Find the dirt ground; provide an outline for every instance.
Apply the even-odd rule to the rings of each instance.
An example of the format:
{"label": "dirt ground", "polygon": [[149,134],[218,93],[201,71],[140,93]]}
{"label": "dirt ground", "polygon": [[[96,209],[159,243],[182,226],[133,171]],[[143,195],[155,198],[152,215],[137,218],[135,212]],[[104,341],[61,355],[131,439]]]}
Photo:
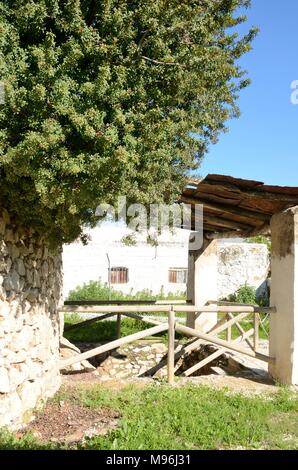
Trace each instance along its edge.
{"label": "dirt ground", "polygon": [[[258,379],[247,376],[219,376],[211,373],[210,375],[194,377],[177,377],[175,380],[174,386],[182,386],[190,383],[200,385],[206,385],[217,388],[226,388],[232,392],[238,392],[246,394],[253,394],[274,393],[279,389],[269,377],[261,377]],[[63,376],[63,383],[68,386],[76,386],[81,384],[90,385],[100,384],[102,387],[118,390],[126,387],[130,384],[141,388],[151,384],[159,385],[161,382],[155,379],[148,377],[138,377],[127,379],[104,379],[93,372],[88,373],[76,373]]]}
{"label": "dirt ground", "polygon": [[[46,442],[61,443],[69,446],[77,443],[84,444],[85,439],[98,435],[106,435],[118,426],[120,417],[117,411],[107,408],[95,409],[83,407],[69,400],[57,402],[49,402],[40,412],[36,413],[34,421],[24,430],[19,433],[19,437],[29,430],[39,441]],[[247,396],[254,395],[260,395],[267,396],[278,391],[279,387],[276,386],[268,374],[264,374],[258,378],[246,372],[247,376],[243,375],[227,375],[223,376],[212,374],[193,377],[176,377],[173,387],[179,387],[187,384],[206,385],[219,389],[224,389],[229,393],[241,393]],[[103,378],[96,372],[80,372],[63,375],[63,383],[69,390],[73,387],[98,385],[109,389],[120,390],[132,384],[136,387],[141,388],[151,384],[158,386],[165,382],[148,377],[136,377],[128,379]],[[294,387],[297,392],[298,387]]]}
{"label": "dirt ground", "polygon": [[[113,410],[102,408],[99,410],[83,407],[68,401],[61,401],[57,403],[50,402],[37,414],[35,419],[23,432],[31,432],[38,440],[46,442],[56,442],[68,444],[83,443],[85,438],[89,438],[96,435],[104,435],[117,427],[120,414]],[[19,438],[23,433],[21,432]]]}
{"label": "dirt ground", "polygon": [[[34,421],[26,428],[26,432],[31,431],[38,440],[45,442],[57,442],[69,445],[79,443],[83,444],[85,439],[98,435],[106,435],[118,426],[120,417],[117,411],[105,408],[95,409],[83,407],[69,400],[57,402],[49,402],[41,412],[37,413]],[[247,396],[256,395],[268,396],[280,390],[268,373],[267,364],[254,358],[244,358],[240,355],[234,353],[234,371],[213,373],[206,375],[188,377],[176,376],[173,387],[180,387],[188,384],[205,385],[218,389],[224,389],[229,393],[241,393]],[[62,376],[63,383],[69,390],[73,387],[99,385],[105,388],[116,390],[120,390],[130,385],[140,388],[154,384],[158,387],[167,381],[151,377],[136,376],[122,379],[102,375],[97,369],[91,372],[73,371]],[[268,347],[267,343],[263,342],[262,346],[266,355]],[[298,391],[298,387],[293,387],[294,390]]]}

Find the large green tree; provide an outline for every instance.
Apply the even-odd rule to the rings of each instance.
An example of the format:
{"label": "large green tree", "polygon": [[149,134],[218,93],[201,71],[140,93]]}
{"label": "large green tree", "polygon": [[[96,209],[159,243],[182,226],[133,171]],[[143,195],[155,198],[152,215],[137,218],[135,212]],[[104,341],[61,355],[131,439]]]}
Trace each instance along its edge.
{"label": "large green tree", "polygon": [[59,243],[72,240],[81,234],[81,226],[93,220],[94,209],[101,202],[113,203],[119,195],[127,194],[128,200],[149,203],[173,200],[179,192],[188,172],[198,167],[209,143],[215,141],[230,117],[238,114],[236,103],[238,91],[249,83],[237,60],[249,49],[256,30],[250,30],[243,38],[237,35],[235,27],[246,20],[238,12],[249,6],[249,0],[7,0],[0,3],[0,79],[5,83],[5,104],[0,106],[0,203],[21,221],[34,227]]}

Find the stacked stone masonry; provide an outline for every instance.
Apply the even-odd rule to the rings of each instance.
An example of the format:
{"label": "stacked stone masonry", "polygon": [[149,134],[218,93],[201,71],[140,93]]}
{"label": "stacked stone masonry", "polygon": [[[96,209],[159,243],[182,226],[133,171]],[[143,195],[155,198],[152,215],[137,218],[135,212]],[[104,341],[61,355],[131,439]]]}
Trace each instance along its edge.
{"label": "stacked stone masonry", "polygon": [[[162,342],[147,340],[142,340],[120,347],[115,350],[93,357],[90,361],[96,370],[93,372],[103,380],[113,379],[116,380],[136,378],[152,377],[160,379],[166,379],[167,375],[167,344]],[[226,351],[207,365],[191,374],[195,376],[200,375],[217,374],[223,375],[239,373],[247,374],[249,370],[250,376],[260,377],[260,372],[251,369],[251,357],[250,362],[243,356],[240,358],[237,354]],[[207,344],[201,346],[196,350],[186,353],[182,349],[183,345],[176,341],[175,349],[179,356],[175,362],[175,375],[180,376],[188,369],[219,349],[215,345]],[[100,345],[100,343],[77,343],[79,350],[83,351],[88,350]],[[90,366],[78,367],[70,366],[67,370],[63,370],[62,373],[67,374],[84,369],[86,371],[91,371]],[[264,354],[268,352],[268,343],[266,340],[262,346],[262,351],[265,346]]]}
{"label": "stacked stone masonry", "polygon": [[58,311],[62,281],[62,270],[61,253],[52,254],[47,244],[30,230],[19,226],[14,222],[6,211],[0,211],[0,427],[17,428],[30,419],[32,409],[44,400],[55,393],[60,384],[60,377],[58,368],[59,346],[59,316]]}

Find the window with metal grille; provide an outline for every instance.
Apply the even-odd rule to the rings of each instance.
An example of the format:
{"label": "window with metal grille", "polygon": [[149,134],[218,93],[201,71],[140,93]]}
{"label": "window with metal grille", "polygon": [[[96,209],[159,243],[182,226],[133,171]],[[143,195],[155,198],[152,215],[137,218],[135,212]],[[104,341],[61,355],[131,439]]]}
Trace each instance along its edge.
{"label": "window with metal grille", "polygon": [[128,268],[124,267],[111,267],[110,272],[110,278],[111,284],[121,284],[128,283]]}
{"label": "window with metal grille", "polygon": [[187,281],[187,269],[185,268],[170,268],[169,271],[169,283],[186,283]]}

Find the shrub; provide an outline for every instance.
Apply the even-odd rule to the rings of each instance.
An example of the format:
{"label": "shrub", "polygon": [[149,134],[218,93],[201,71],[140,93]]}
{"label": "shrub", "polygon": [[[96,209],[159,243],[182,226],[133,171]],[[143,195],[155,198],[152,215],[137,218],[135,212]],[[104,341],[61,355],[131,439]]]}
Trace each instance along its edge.
{"label": "shrub", "polygon": [[136,234],[128,234],[124,236],[123,236],[121,240],[121,243],[126,246],[135,246],[137,245],[137,241],[135,235]]}
{"label": "shrub", "polygon": [[227,299],[232,302],[236,302],[240,304],[257,304],[257,300],[256,289],[253,287],[248,285],[248,284],[244,284],[246,285],[241,286],[235,293],[230,295]]}
{"label": "shrub", "polygon": [[0,203],[24,224],[33,228],[56,244],[72,241],[82,235],[85,224],[93,226],[97,221],[97,207],[102,203],[117,204],[119,194],[126,194],[128,203],[170,203],[176,200],[190,171],[197,170],[210,144],[216,141],[230,119],[239,115],[237,103],[238,93],[250,83],[238,60],[250,49],[257,31],[254,27],[239,36],[233,29],[247,20],[241,8],[249,7],[249,0],[211,1],[164,1],[18,0],[0,2],[0,80],[5,84],[5,101],[0,106]]}
{"label": "shrub", "polygon": [[103,283],[100,281],[90,281],[84,284],[71,291],[68,296],[68,300],[108,300],[157,300],[183,300],[187,297],[184,292],[180,292],[165,294],[162,287],[158,294],[153,294],[151,290],[145,289],[135,292],[131,289],[130,293],[126,294],[111,287],[110,290],[107,283]]}

